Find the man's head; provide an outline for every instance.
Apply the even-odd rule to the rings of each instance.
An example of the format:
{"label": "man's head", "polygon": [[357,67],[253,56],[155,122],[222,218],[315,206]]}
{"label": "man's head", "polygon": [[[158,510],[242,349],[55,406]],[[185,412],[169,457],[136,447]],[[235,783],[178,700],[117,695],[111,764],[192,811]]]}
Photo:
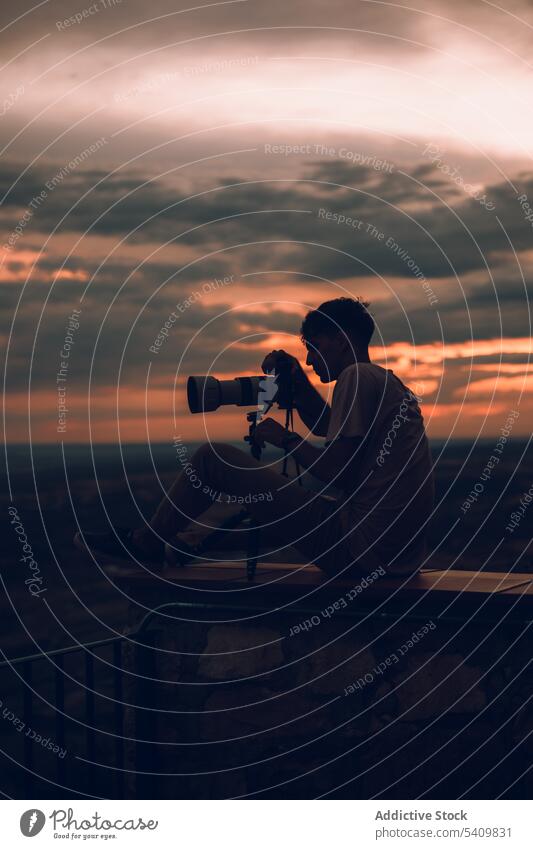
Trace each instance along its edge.
{"label": "man's head", "polygon": [[358,299],[342,297],[324,303],[306,315],[301,328],[301,338],[308,351],[306,364],[312,366],[324,384],[337,379],[341,371],[348,365],[357,361],[369,362],[368,348],[374,329],[374,321],[368,310],[369,303]]}

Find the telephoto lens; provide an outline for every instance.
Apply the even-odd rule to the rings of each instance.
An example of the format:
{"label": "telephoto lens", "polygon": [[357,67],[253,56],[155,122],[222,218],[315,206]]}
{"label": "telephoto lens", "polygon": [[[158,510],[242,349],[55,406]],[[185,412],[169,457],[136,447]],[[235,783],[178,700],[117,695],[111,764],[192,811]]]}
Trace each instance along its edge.
{"label": "telephoto lens", "polygon": [[238,377],[227,380],[219,380],[211,376],[189,376],[187,383],[187,396],[190,413],[208,412],[213,411],[224,405],[251,406],[257,406],[260,387],[260,381],[264,380],[264,375],[248,377]]}

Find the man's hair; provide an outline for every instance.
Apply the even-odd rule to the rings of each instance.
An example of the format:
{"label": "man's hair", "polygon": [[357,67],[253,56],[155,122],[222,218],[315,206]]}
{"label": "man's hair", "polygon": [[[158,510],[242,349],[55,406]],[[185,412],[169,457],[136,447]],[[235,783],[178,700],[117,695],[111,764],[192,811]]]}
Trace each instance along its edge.
{"label": "man's hair", "polygon": [[353,341],[363,346],[368,346],[375,327],[374,321],[367,309],[371,304],[358,298],[341,297],[336,299],[325,302],[316,309],[308,312],[301,326],[301,339],[303,343],[320,334],[331,336],[339,332],[343,332]]}

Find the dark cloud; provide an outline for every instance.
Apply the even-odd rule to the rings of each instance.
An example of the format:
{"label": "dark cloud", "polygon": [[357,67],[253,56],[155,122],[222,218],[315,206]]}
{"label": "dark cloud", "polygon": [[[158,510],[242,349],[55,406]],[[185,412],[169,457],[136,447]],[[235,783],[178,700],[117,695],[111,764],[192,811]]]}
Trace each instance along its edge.
{"label": "dark cloud", "polygon": [[[445,28],[445,22],[387,4],[386,10],[379,4],[330,0],[326,5],[320,0],[292,0],[291,4],[278,0],[266,3],[261,0],[219,4],[207,3],[191,10],[191,3],[162,0],[148,6],[141,0],[109,0],[104,9],[100,1],[73,4],[70,0],[54,0],[38,7],[28,2],[19,3],[7,0],[2,5],[3,27],[12,24],[6,32],[12,45],[26,44],[48,32],[52,33],[55,45],[69,44],[79,46],[112,36],[111,45],[118,51],[126,44],[129,49],[136,50],[199,38],[202,49],[271,51],[304,44],[309,46],[334,42],[339,49],[344,42],[351,47],[354,57],[364,51],[404,52],[424,49],[426,44],[438,44],[439,30]],[[98,11],[86,15],[81,23],[61,28],[55,25],[94,4]],[[487,22],[494,17],[485,4],[482,15]],[[451,7],[452,15],[454,3],[435,5],[442,8]],[[197,40],[193,46],[197,52],[199,45]]]}
{"label": "dark cloud", "polygon": [[[154,181],[139,189],[143,175],[126,173],[106,181],[81,204],[74,206],[84,183],[82,175],[53,192],[28,227],[50,230],[70,206],[74,208],[62,228],[121,237],[137,228],[134,243],[174,240],[194,250],[184,269],[179,265],[129,261],[127,242],[118,258],[101,266],[72,256],[66,267],[95,277],[86,296],[85,356],[79,360],[86,369],[98,329],[108,310],[100,348],[106,353],[95,360],[96,380],[108,381],[110,364],[116,365],[131,325],[138,319],[125,362],[125,373],[132,376],[146,361],[146,350],[175,304],[188,295],[199,281],[235,272],[252,292],[263,283],[260,272],[293,272],[292,281],[301,288],[303,301],[310,300],[309,275],[332,281],[331,298],[341,293],[333,284],[337,282],[353,295],[361,294],[358,279],[373,280],[378,303],[379,332],[386,345],[398,340],[422,343],[444,338],[447,342],[503,336],[525,336],[530,333],[527,303],[530,273],[524,288],[513,252],[531,249],[532,232],[514,192],[505,182],[485,188],[497,208],[491,213],[463,192],[449,207],[440,202],[434,182],[428,190],[424,180],[434,172],[385,173],[340,163],[317,163],[306,169],[303,178],[281,182],[253,182],[238,186],[221,184],[189,200],[176,181]],[[24,363],[40,305],[51,286],[49,277],[61,264],[49,254],[39,262],[16,325]],[[40,381],[49,368],[44,355],[54,336],[47,323],[63,322],[62,304],[73,303],[87,283],[65,279],[54,286],[38,342],[44,356],[36,362],[35,380]],[[204,304],[186,311],[173,334],[173,340],[158,357],[159,367],[169,368],[199,326],[218,312]],[[224,321],[210,324],[207,339],[195,347],[191,366],[204,371],[225,343],[238,337],[238,314],[230,314]],[[46,179],[45,170],[36,168],[22,178],[4,209],[4,221],[13,220]],[[252,329],[298,333],[293,317],[274,309],[270,315],[245,316]],[[4,318],[8,321],[19,294],[19,286],[5,283]],[[519,190],[533,199],[533,176],[523,173],[516,182]],[[243,353],[235,350],[229,355],[231,369],[244,368]],[[339,215],[362,221],[360,229],[339,221]],[[438,300],[431,304],[416,268]],[[92,171],[92,177],[100,180],[104,172]],[[235,303],[230,292],[227,305]],[[326,212],[337,217],[327,221]]]}
{"label": "dark cloud", "polygon": [[[123,174],[106,179],[106,172],[92,172],[97,184],[91,190],[80,174],[49,193],[26,227],[26,232],[50,232],[65,217],[60,229],[124,237],[136,243],[174,241],[199,248],[199,258],[211,251],[251,242],[288,239],[320,243],[354,255],[354,259],[339,257],[333,259],[325,252],[318,272],[327,276],[357,276],[369,273],[358,261],[369,263],[377,273],[405,277],[405,263],[395,251],[387,250],[366,227],[371,224],[396,241],[407,254],[414,259],[428,277],[446,277],[477,269],[512,258],[512,245],[517,252],[532,248],[532,231],[512,187],[507,182],[488,186],[482,191],[495,208],[492,213],[456,183],[444,182],[435,166],[424,171],[387,173],[338,162],[310,165],[300,177],[285,180],[241,181],[239,186],[223,183],[199,186],[195,192],[186,192],[178,181],[150,179],[139,175]],[[13,227],[49,178],[49,169],[40,168],[24,175],[6,199],[2,216],[5,228]],[[519,190],[533,199],[533,176],[529,174],[520,177]],[[364,222],[364,227],[338,222],[341,216]],[[303,251],[298,248],[293,254],[294,262]]]}

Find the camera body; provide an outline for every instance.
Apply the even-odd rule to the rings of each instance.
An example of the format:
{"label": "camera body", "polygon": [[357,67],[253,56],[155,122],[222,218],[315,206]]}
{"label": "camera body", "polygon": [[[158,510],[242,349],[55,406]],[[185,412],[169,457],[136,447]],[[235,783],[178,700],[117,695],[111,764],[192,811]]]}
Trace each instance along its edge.
{"label": "camera body", "polygon": [[278,387],[278,391],[274,399],[278,405],[279,409],[291,410],[293,406],[294,385],[292,377],[291,360],[286,356],[282,355],[277,358],[275,371],[276,375],[276,380]]}
{"label": "camera body", "polygon": [[[248,377],[238,377],[228,380],[219,380],[211,376],[190,376],[187,381],[187,396],[190,413],[195,413],[215,411],[221,406],[229,405],[244,406],[257,406],[261,388],[260,384],[264,379],[264,375]],[[293,396],[294,390],[291,369],[291,360],[282,354],[276,361],[275,376],[277,390],[271,401],[278,404],[279,409],[291,410],[293,406]]]}

